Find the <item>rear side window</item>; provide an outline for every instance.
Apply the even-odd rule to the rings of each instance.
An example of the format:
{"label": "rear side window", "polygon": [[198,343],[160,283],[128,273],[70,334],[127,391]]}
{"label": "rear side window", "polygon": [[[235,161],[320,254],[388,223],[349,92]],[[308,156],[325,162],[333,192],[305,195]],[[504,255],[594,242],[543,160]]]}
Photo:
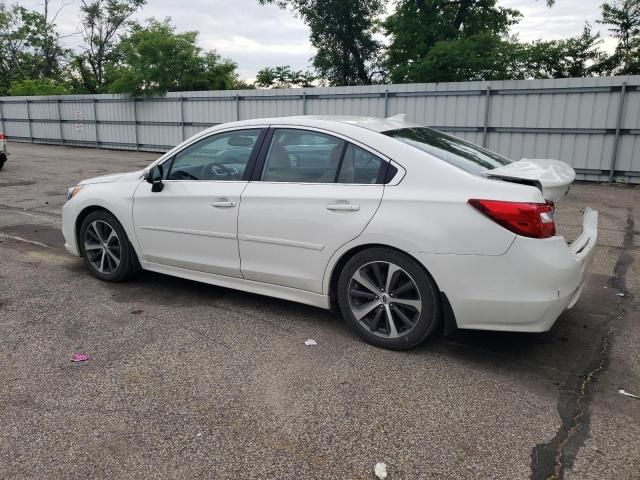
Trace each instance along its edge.
{"label": "rear side window", "polygon": [[346,142],[338,138],[321,133],[294,129],[277,129],[274,134],[268,151],[262,176],[262,181],[279,182],[310,183],[334,183]]}
{"label": "rear side window", "polygon": [[426,127],[407,128],[382,132],[386,135],[415,147],[459,168],[474,174],[481,174],[487,171],[512,163],[513,161],[500,155],[461,139]]}
{"label": "rear side window", "polygon": [[346,148],[338,178],[338,183],[363,184],[371,184],[378,183],[380,172],[384,162],[378,157],[367,151],[354,145],[350,144]]}

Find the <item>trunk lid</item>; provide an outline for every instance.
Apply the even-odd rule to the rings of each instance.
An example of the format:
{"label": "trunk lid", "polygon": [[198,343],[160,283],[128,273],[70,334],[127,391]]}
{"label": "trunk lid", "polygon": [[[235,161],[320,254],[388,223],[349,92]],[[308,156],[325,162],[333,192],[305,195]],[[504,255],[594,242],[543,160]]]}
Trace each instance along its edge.
{"label": "trunk lid", "polygon": [[545,200],[556,203],[562,199],[567,193],[571,184],[575,179],[575,172],[573,168],[563,161],[551,159],[524,159],[487,171],[486,176],[490,178],[497,178],[512,181],[524,180],[524,183],[534,183],[542,192]]}

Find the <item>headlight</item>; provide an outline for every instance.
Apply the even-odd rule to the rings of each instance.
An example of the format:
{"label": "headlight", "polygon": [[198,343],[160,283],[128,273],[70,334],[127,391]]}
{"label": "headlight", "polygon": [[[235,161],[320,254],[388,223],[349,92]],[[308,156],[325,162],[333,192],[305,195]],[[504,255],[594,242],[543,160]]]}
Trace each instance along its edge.
{"label": "headlight", "polygon": [[66,200],[68,201],[72,199],[72,198],[80,192],[83,187],[84,186],[76,186],[72,188],[68,188]]}

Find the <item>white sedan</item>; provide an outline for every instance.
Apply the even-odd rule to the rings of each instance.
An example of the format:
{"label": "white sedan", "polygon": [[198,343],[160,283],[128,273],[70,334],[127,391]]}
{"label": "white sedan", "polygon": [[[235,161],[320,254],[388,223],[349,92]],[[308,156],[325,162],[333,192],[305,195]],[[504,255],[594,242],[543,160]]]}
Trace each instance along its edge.
{"label": "white sedan", "polygon": [[83,257],[86,267],[100,280],[121,281],[143,269],[327,308],[339,308],[346,320],[363,339],[377,346],[402,350],[419,344],[443,322],[445,333],[457,328],[530,332],[548,331],[562,312],[578,301],[597,238],[597,211],[585,208],[582,234],[569,245],[554,229],[554,205],[566,192],[576,176],[571,166],[556,160],[521,160],[516,162],[455,137],[404,121],[403,116],[381,119],[357,117],[318,117],[306,116],[242,121],[215,126],[178,145],[144,170],[85,180],[70,190],[63,211],[63,231],[68,252]]}

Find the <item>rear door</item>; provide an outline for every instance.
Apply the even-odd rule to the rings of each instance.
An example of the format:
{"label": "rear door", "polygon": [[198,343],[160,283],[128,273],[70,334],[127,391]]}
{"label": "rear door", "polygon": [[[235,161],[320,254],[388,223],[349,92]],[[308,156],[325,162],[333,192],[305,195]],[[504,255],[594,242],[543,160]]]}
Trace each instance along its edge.
{"label": "rear door", "polygon": [[383,195],[383,181],[388,163],[376,154],[335,135],[316,130],[289,128],[272,128],[265,141],[252,179],[242,194],[238,225],[238,233],[242,275],[248,279],[321,293],[323,276],[328,261],[338,248],[360,235],[377,210]]}

